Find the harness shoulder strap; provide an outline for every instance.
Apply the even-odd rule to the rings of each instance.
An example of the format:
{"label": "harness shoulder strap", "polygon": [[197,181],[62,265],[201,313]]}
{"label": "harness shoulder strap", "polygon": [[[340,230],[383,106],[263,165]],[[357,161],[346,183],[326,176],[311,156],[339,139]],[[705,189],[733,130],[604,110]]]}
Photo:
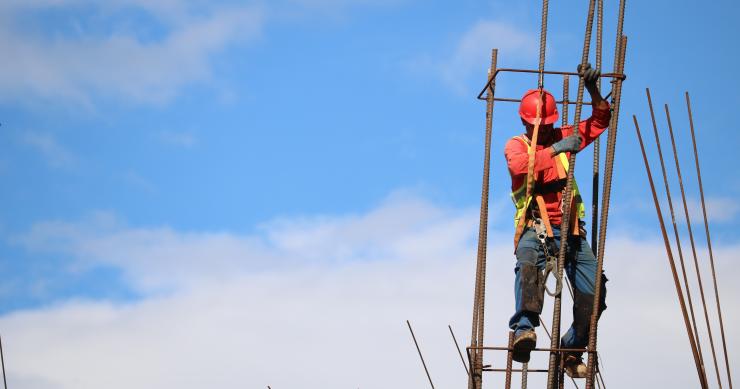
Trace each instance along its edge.
{"label": "harness shoulder strap", "polygon": [[553,238],[554,236],[551,225],[545,202],[543,196],[538,194],[535,198],[540,212],[540,216],[546,228],[547,236]]}
{"label": "harness shoulder strap", "polygon": [[[560,157],[561,153],[560,155],[554,158],[554,162],[557,172],[559,180],[560,179],[567,179],[567,172],[564,164],[561,158]],[[567,159],[566,162],[567,164]]]}

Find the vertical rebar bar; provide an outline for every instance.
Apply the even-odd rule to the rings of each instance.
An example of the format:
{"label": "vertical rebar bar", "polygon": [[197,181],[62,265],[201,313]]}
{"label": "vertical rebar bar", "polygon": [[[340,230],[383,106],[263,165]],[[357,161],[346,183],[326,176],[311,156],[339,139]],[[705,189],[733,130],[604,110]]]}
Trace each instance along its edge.
{"label": "vertical rebar bar", "polygon": [[[600,137],[597,137],[593,143],[593,150],[592,185],[592,209],[591,238],[591,248],[594,253],[598,253],[598,216],[599,206],[598,202],[599,196],[600,145]],[[597,0],[597,15],[596,54],[596,68],[602,70],[602,58],[603,14],[603,0]],[[602,89],[602,81],[600,77],[597,86],[600,93]]]}
{"label": "vertical rebar bar", "polygon": [[539,58],[539,64],[538,68],[539,72],[538,83],[538,89],[544,89],[544,69],[545,65],[547,33],[549,0],[543,0],[542,4],[541,25],[540,37]]}
{"label": "vertical rebar bar", "polygon": [[[558,257],[558,264],[557,273],[558,278],[562,278],[565,265],[565,254],[571,230],[570,220],[572,209],[571,204],[573,196],[573,180],[576,163],[576,153],[571,153],[568,163],[568,177],[563,196],[563,216],[560,231],[560,251]],[[556,349],[560,343],[560,317],[562,292],[555,296],[553,306],[552,331],[552,338],[550,342],[550,349]],[[583,43],[583,51],[581,57],[581,67],[588,62],[588,54],[591,43],[591,34],[593,27],[595,0],[589,0],[588,15],[586,19],[586,31]],[[563,373],[559,368],[560,354],[551,350],[547,371],[547,389],[555,389],[560,380],[559,375]],[[577,132],[581,115],[581,111],[583,104],[583,78],[578,77],[578,85],[573,132]]]}
{"label": "vertical rebar bar", "polygon": [[[592,389],[598,358],[598,354],[596,350],[598,315],[601,291],[601,281],[608,216],[616,141],[617,129],[621,100],[622,79],[614,79],[612,86],[612,107],[613,111],[608,134],[605,165],[602,202],[600,223],[597,228],[598,219],[594,217],[594,225],[592,225],[592,243],[593,249],[597,256],[597,269],[596,273],[594,306],[589,331],[588,375],[586,381],[586,388]],[[614,52],[614,71],[623,74],[626,54],[627,38],[623,35],[624,17],[626,5],[626,0],[620,0]],[[600,10],[603,9],[603,4],[600,0]],[[595,239],[598,234],[598,240]]]}
{"label": "vertical rebar bar", "polygon": [[521,386],[521,389],[527,389],[528,383],[528,363],[523,363],[522,366]]}
{"label": "vertical rebar bar", "polygon": [[691,327],[683,294],[678,276],[677,271],[664,221],[648,161],[636,116],[632,115],[639,142],[648,178],[661,231],[673,279],[680,305],[685,326],[691,347],[701,386],[705,389],[707,388],[706,382],[703,378],[702,371],[699,362],[698,354],[695,341],[691,335]]}
{"label": "vertical rebar bar", "polygon": [[544,103],[544,71],[546,56],[547,28],[548,22],[548,16],[549,0],[543,0],[542,2],[540,38],[538,72],[538,84],[539,96],[536,108],[536,115],[533,133],[530,141],[531,145],[529,152],[528,166],[526,184],[526,195],[528,199],[532,193],[534,182],[534,167],[536,148],[541,121],[542,107]]}
{"label": "vertical rebar bar", "polygon": [[509,331],[508,343],[507,360],[506,364],[505,383],[505,389],[511,389],[512,362],[513,358],[513,345],[514,335],[513,331]]}
{"label": "vertical rebar bar", "polygon": [[689,92],[685,93],[693,147],[698,181],[704,222],[705,231],[711,267],[715,297],[719,320],[722,341],[727,375],[728,379],[729,388],[732,389],[732,382],[728,355],[721,308],[715,270],[714,260],[709,229],[708,220],[705,203],[704,193],[696,141]]}
{"label": "vertical rebar bar", "polygon": [[[573,184],[576,158],[576,153],[570,153],[566,187],[563,196],[563,216],[561,224],[561,234],[560,247],[558,259],[557,278],[563,278],[563,269],[565,264],[566,248],[571,231],[570,220],[571,222]],[[559,345],[560,338],[561,304],[562,292],[554,298],[551,349],[556,349]],[[589,6],[581,62],[581,66],[588,62],[589,51],[592,35],[595,0],[589,0]],[[559,375],[563,373],[559,367],[560,354],[551,350],[549,358],[548,371],[548,389],[556,389],[560,380]],[[583,78],[579,77],[573,129],[574,133],[578,131],[583,100],[584,84]]]}
{"label": "vertical rebar bar", "polygon": [[[665,110],[677,174],[687,226],[694,263],[706,325],[707,327],[711,351],[719,388],[722,389],[722,382],[720,376],[719,367],[716,354],[713,335],[709,319],[704,291],[703,284],[695,244],[691,222],[682,177],[675,139],[668,105],[666,103]],[[699,341],[699,334],[697,331],[697,344],[699,348],[701,360],[704,368],[706,369],[701,351],[701,347]]]}
{"label": "vertical rebar bar", "polygon": [[434,389],[434,386],[429,372],[421,351],[413,330],[412,328],[409,320],[406,320],[407,324],[411,334],[417,350],[422,363],[426,374],[430,384],[431,388]]}
{"label": "vertical rebar bar", "polygon": [[[589,329],[588,354],[586,385],[586,389],[593,389],[596,366],[598,362],[597,345],[598,320],[600,313],[602,286],[603,267],[611,191],[620,110],[622,85],[623,80],[619,78],[613,81],[612,98],[612,114],[610,122],[606,148],[605,165],[604,173],[597,259],[597,265],[594,283],[594,299]],[[620,44],[616,54],[614,65],[615,73],[624,74],[627,47],[627,37],[623,35],[618,35]],[[624,0],[621,0],[619,29],[617,33],[621,34],[621,26],[623,22]]]}
{"label": "vertical rebar bar", "polygon": [[[540,321],[542,322],[540,323],[542,327],[546,333],[549,339],[552,339],[551,332],[550,334],[549,330],[544,321]],[[579,389],[579,386],[576,380],[571,377],[571,381],[576,389]],[[563,386],[561,381],[561,387]]]}
{"label": "vertical rebar bar", "polygon": [[[485,143],[484,158],[484,169],[482,181],[481,206],[480,210],[476,278],[473,312],[473,319],[471,341],[471,347],[483,347],[484,323],[485,291],[487,239],[489,190],[490,178],[490,156],[495,86],[495,78],[490,85],[487,98]],[[470,367],[469,381],[468,385],[469,389],[480,389],[482,384],[482,349],[474,349],[473,354],[473,363]],[[497,49],[493,49],[491,56],[491,67],[488,75],[495,75],[497,60]]]}

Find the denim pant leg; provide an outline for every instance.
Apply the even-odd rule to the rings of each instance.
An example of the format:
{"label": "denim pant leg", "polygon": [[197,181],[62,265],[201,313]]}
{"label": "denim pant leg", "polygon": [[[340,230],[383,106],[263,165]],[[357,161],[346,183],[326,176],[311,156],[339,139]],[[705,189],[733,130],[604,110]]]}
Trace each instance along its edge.
{"label": "denim pant leg", "polygon": [[522,290],[521,269],[523,265],[535,265],[539,271],[543,271],[545,266],[546,259],[541,244],[532,228],[525,228],[515,252],[517,260],[515,271],[514,293],[515,299],[515,314],[510,318],[509,327],[514,331],[531,329],[539,325],[539,313],[529,311],[524,308],[524,304],[522,296]]}
{"label": "denim pant leg", "polygon": [[583,293],[593,295],[595,292],[594,284],[597,265],[597,261],[593,252],[586,238],[584,237],[576,236],[570,238],[570,243],[568,253],[568,260],[566,264],[566,271],[570,281],[574,288]]}
{"label": "denim pant leg", "polygon": [[[575,298],[580,301],[574,303],[585,304],[583,303],[593,304],[593,296],[595,292],[595,277],[597,265],[597,261],[586,237],[571,237],[568,252],[568,257],[565,270],[570,281],[574,288]],[[574,312],[574,322],[563,337],[561,342],[563,347],[577,348],[585,347],[588,341],[588,329],[590,326],[590,314],[585,323],[579,324],[584,327],[581,336],[577,335],[576,327],[577,313],[575,307]],[[601,310],[606,309],[604,304],[606,291],[603,286],[606,281],[606,277],[602,276],[601,306]]]}

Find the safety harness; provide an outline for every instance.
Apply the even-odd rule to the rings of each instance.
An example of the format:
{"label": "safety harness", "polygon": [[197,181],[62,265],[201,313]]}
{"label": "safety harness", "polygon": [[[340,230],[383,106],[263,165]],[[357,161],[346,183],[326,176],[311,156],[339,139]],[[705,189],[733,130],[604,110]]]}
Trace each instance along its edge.
{"label": "safety harness", "polygon": [[[516,207],[516,212],[514,220],[516,230],[514,238],[514,244],[515,250],[526,227],[533,227],[545,254],[546,260],[544,280],[546,280],[550,273],[557,274],[557,258],[552,254],[556,251],[553,232],[543,195],[551,193],[562,192],[567,184],[567,174],[569,167],[568,158],[562,153],[552,158],[558,175],[558,180],[547,184],[535,184],[532,194],[527,197],[526,182],[510,194]],[[577,185],[574,180],[573,187],[572,206],[577,205],[577,212],[572,212],[571,221],[566,225],[573,226],[572,235],[580,235],[579,220],[585,217],[585,206],[582,201]],[[556,290],[552,292],[545,286],[547,293],[553,296],[560,293],[562,286],[562,280],[556,277]],[[529,154],[532,150],[530,140],[523,135],[512,138],[525,143]]]}

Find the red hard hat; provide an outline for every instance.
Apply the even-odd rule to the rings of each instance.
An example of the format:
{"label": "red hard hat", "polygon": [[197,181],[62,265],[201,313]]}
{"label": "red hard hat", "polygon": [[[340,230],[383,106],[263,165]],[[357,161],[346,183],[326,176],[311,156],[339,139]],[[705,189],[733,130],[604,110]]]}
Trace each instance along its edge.
{"label": "red hard hat", "polygon": [[540,117],[541,119],[541,124],[552,124],[558,120],[558,113],[554,97],[547,90],[541,90],[543,97],[541,103],[537,100],[540,100],[540,89],[527,91],[522,98],[519,110],[519,114],[523,120],[530,124],[535,124],[535,120],[537,116],[537,107],[539,102],[541,105]]}

